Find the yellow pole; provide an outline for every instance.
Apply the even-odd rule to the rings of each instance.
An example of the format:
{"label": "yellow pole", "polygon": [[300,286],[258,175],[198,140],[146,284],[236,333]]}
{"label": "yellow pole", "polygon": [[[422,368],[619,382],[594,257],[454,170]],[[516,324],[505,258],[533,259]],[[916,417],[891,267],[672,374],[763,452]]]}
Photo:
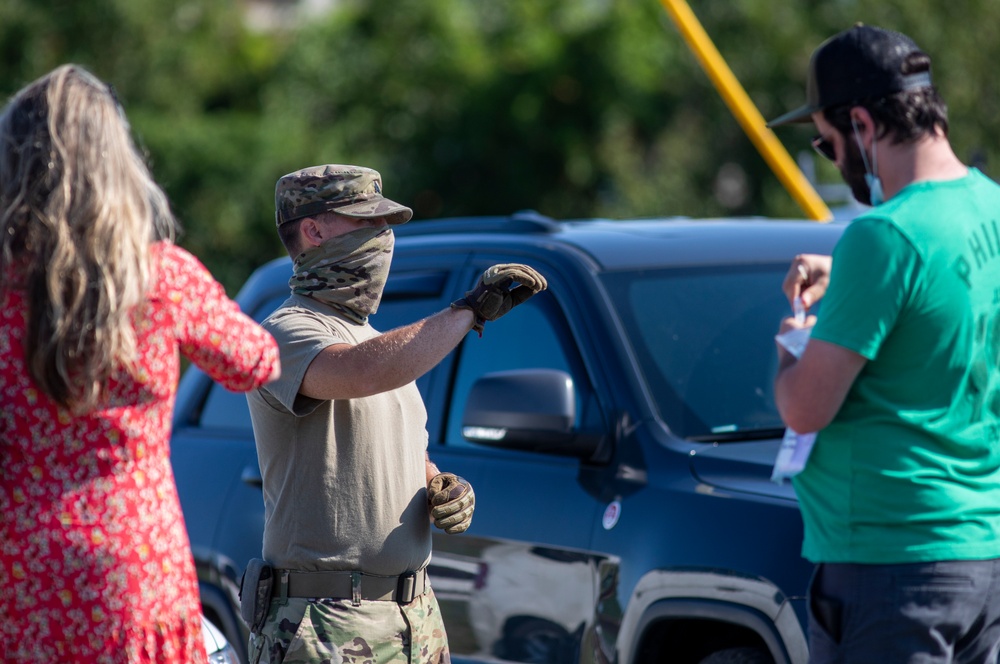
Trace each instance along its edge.
{"label": "yellow pole", "polygon": [[771,130],[766,127],[766,123],[684,0],[660,0],[677,27],[735,117],[777,177],[810,218],[817,221],[829,221],[833,215]]}

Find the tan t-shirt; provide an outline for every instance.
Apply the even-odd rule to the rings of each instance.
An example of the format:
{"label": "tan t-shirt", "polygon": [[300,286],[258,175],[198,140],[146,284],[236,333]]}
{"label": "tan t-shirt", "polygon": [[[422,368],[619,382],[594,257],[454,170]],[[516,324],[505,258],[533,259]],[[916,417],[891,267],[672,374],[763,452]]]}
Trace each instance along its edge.
{"label": "tan t-shirt", "polygon": [[421,568],[429,561],[431,549],[430,527],[426,498],[425,459],[427,445],[426,410],[416,384],[364,398],[332,401],[315,400],[298,394],[305,371],[319,352],[331,345],[345,343],[354,345],[380,334],[369,325],[359,325],[339,316],[334,310],[310,298],[294,294],[262,324],[276,338],[281,352],[281,378],[248,395],[263,484],[265,511],[263,558],[276,567],[303,570],[358,570],[371,574],[392,575]]}

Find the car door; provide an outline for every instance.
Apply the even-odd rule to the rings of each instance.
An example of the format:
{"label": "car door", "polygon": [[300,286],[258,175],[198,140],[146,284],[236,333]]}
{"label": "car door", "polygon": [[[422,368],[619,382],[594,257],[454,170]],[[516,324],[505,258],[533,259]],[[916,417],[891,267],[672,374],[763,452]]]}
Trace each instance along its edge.
{"label": "car door", "polygon": [[[565,315],[556,294],[558,281],[554,270],[530,260],[556,287],[532,298],[497,321],[487,322],[482,338],[471,332],[454,354],[446,382],[431,395],[431,407],[441,412],[441,435],[432,439],[430,454],[442,470],[457,473],[472,482],[478,500],[471,530],[457,537],[436,532],[431,577],[444,615],[454,658],[467,661],[570,662],[594,616],[602,558],[585,550],[602,507],[580,484],[581,461],[576,458],[517,451],[472,443],[463,437],[463,412],[472,383],[487,375],[521,369],[548,369],[566,372],[573,380],[578,420],[593,392]],[[498,255],[473,259],[467,277],[470,285],[490,264],[528,260]]]}

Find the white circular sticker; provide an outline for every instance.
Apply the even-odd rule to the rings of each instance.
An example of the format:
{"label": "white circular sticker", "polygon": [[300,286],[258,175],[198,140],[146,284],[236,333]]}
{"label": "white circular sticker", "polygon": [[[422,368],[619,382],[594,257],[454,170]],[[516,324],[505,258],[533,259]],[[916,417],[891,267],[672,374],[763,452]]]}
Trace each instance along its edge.
{"label": "white circular sticker", "polygon": [[611,530],[617,523],[621,513],[621,506],[620,501],[616,500],[609,503],[604,512],[602,520],[602,524],[605,530]]}

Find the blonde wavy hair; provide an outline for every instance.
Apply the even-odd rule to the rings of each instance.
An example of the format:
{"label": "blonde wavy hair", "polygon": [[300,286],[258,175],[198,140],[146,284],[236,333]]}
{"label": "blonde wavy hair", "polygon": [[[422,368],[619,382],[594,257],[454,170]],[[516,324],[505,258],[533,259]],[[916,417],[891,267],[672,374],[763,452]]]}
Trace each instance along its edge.
{"label": "blonde wavy hair", "polygon": [[177,226],[164,193],[156,184],[132,140],[130,128],[112,89],[80,66],[64,65],[26,86],[13,97],[0,114],[0,277],[3,289],[21,288],[27,301],[26,363],[33,381],[54,401],[75,411],[88,410],[99,403],[113,374],[122,368],[133,372],[138,349],[132,316],[140,314],[150,280],[149,246],[157,240],[174,241]]}

